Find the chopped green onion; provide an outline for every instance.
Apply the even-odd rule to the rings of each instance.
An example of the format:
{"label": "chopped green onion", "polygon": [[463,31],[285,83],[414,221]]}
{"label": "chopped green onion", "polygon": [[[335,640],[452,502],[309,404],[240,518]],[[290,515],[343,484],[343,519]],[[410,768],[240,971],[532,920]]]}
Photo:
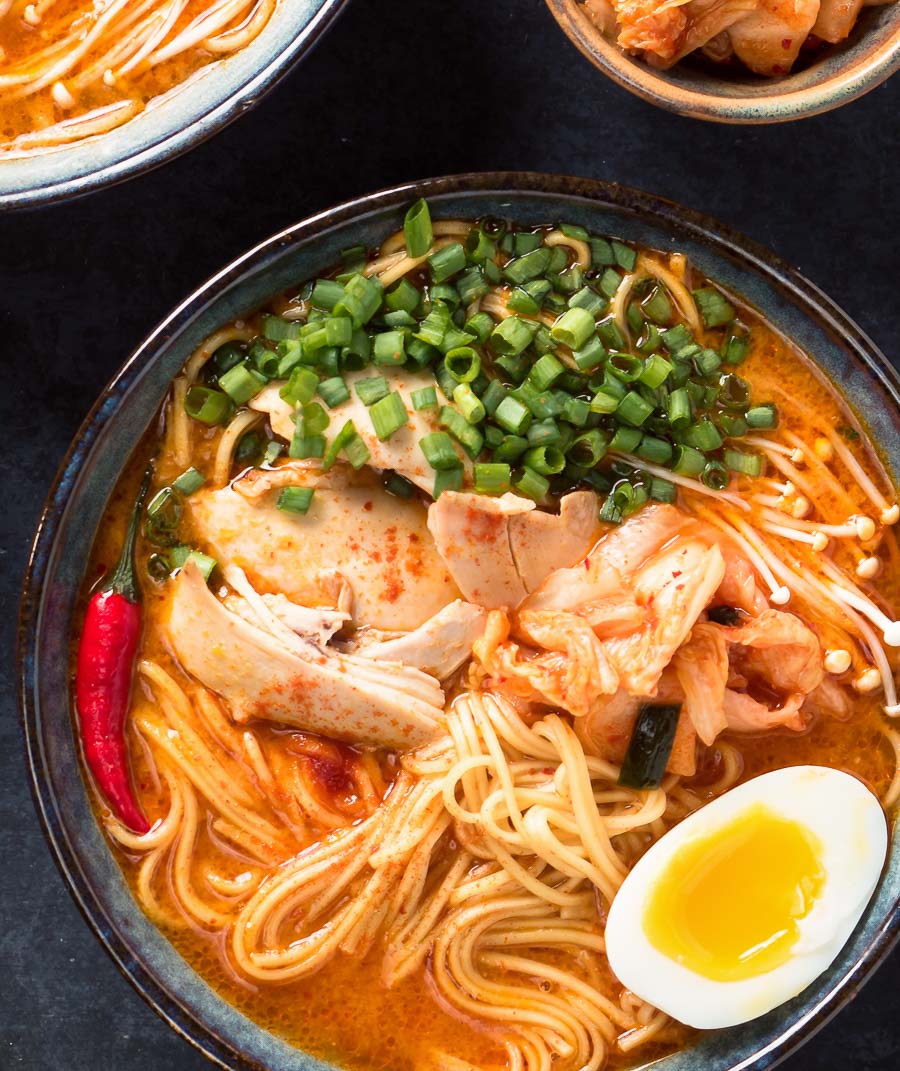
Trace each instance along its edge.
{"label": "chopped green onion", "polygon": [[430,433],[422,438],[419,443],[420,448],[430,466],[437,471],[461,467],[461,462],[450,437],[446,432],[440,431]]}
{"label": "chopped green onion", "polygon": [[481,397],[486,413],[492,416],[508,393],[508,388],[498,380],[491,380]]}
{"label": "chopped green onion", "polygon": [[168,554],[169,564],[172,569],[181,569],[189,562],[193,562],[198,568],[205,581],[208,581],[217,564],[216,559],[199,551],[193,549],[185,545],[179,545],[172,548]]}
{"label": "chopped green onion", "polygon": [[314,488],[306,487],[290,486],[282,489],[277,500],[277,509],[286,512],[304,514],[308,512],[314,496]]}
{"label": "chopped green onion", "polygon": [[562,471],[565,466],[565,457],[560,449],[546,444],[545,446],[535,446],[527,450],[523,457],[523,461],[526,467],[542,475],[554,475]]}
{"label": "chopped green onion", "polygon": [[530,445],[535,446],[550,445],[559,443],[561,439],[561,431],[554,419],[544,419],[531,424],[527,432],[527,437]]}
{"label": "chopped green onion", "polygon": [[316,308],[331,312],[335,306],[344,296],[344,286],[332,279],[318,279],[314,286],[310,298],[311,304]]}
{"label": "chopped green onion", "polygon": [[675,484],[668,480],[654,476],[651,480],[650,493],[650,498],[656,501],[671,504],[675,503],[677,496],[677,488]]}
{"label": "chopped green onion", "polygon": [[642,304],[643,310],[649,318],[659,324],[666,324],[672,321],[673,313],[673,307],[668,295],[663,286],[659,284],[653,290],[650,295]]}
{"label": "chopped green onion", "polygon": [[726,438],[737,438],[746,434],[748,430],[748,426],[743,416],[721,411],[716,418],[721,431]]}
{"label": "chopped green onion", "polygon": [[313,370],[303,366],[293,368],[287,383],[280,389],[279,394],[284,401],[294,405],[305,404],[312,400],[319,386],[319,378]]}
{"label": "chopped green onion", "polygon": [[497,252],[496,244],[479,226],[469,232],[465,242],[466,250],[469,260],[475,263],[479,263],[493,259]]}
{"label": "chopped green onion", "polygon": [[589,286],[585,286],[572,295],[568,300],[568,304],[569,308],[576,307],[584,308],[595,319],[606,307],[608,302]]}
{"label": "chopped green onion", "polygon": [[459,491],[463,485],[463,469],[461,465],[457,465],[456,467],[443,469],[436,472],[433,490],[433,496],[436,501],[444,491]]}
{"label": "chopped green onion", "polygon": [[515,315],[505,319],[495,326],[490,336],[490,344],[497,353],[517,355],[524,351],[532,341],[533,333],[532,326]]}
{"label": "chopped green onion", "polygon": [[569,423],[577,427],[583,427],[587,424],[591,411],[590,403],[583,398],[568,397],[565,402],[562,415],[563,419]]}
{"label": "chopped green onion", "polygon": [[667,379],[672,370],[672,365],[668,360],[657,354],[651,354],[645,361],[641,372],[638,377],[638,381],[653,389],[660,387]]}
{"label": "chopped green onion", "polygon": [[410,257],[417,258],[425,255],[433,241],[433,230],[429,207],[425,199],[421,198],[410,207],[405,216],[403,228],[407,251]]}
{"label": "chopped green onion", "polygon": [[654,406],[635,391],[629,391],[619,403],[616,413],[617,417],[629,424],[639,428],[653,412]]}
{"label": "chopped green onion", "polygon": [[495,410],[494,421],[506,431],[516,435],[524,433],[529,427],[533,418],[530,409],[516,398],[508,395]]}
{"label": "chopped green onion", "polygon": [[546,477],[525,465],[520,471],[518,475],[512,482],[513,487],[522,495],[535,501],[541,501],[548,492],[550,484]]}
{"label": "chopped green onion", "polygon": [[254,431],[249,431],[242,436],[238,443],[234,456],[236,462],[248,462],[256,459],[261,451],[262,440],[258,432]]}
{"label": "chopped green onion", "polygon": [[590,404],[591,411],[598,414],[606,415],[614,413],[618,408],[621,399],[616,395],[612,394],[603,387],[594,396]]}
{"label": "chopped green onion", "polygon": [[415,494],[415,486],[408,480],[396,472],[392,472],[385,481],[384,485],[386,492],[400,498],[407,499],[413,498]]}
{"label": "chopped green onion", "polygon": [[448,307],[444,302],[436,301],[428,314],[421,324],[419,330],[415,336],[419,340],[433,346],[440,346],[447,331],[451,324],[451,313]]}
{"label": "chopped green onion", "polygon": [[505,435],[501,444],[494,449],[493,457],[495,461],[511,462],[516,460],[528,449],[529,445],[527,438],[516,435]]}
{"label": "chopped green onion", "polygon": [[404,278],[398,282],[394,288],[385,294],[385,305],[392,311],[402,311],[412,314],[418,306],[421,296],[420,292],[408,279]]}
{"label": "chopped green onion", "polygon": [[745,415],[745,419],[749,427],[756,429],[771,429],[776,427],[778,423],[778,415],[775,405],[771,403],[765,403],[748,409]]}
{"label": "chopped green onion", "polygon": [[414,410],[419,411],[429,409],[436,408],[438,403],[436,391],[434,387],[429,386],[421,389],[416,390],[411,393],[411,400]]}
{"label": "chopped green onion", "polygon": [[704,470],[706,459],[702,453],[692,447],[684,445],[675,445],[671,470],[677,474],[692,477],[698,476]]}
{"label": "chopped green onion", "polygon": [[381,304],[383,295],[383,287],[376,277],[368,278],[361,274],[357,274],[350,277],[344,285],[344,294],[341,299],[335,306],[333,312],[337,315],[350,316],[354,330],[362,327],[377,311]]}
{"label": "chopped green onion", "polygon": [[565,371],[565,366],[552,354],[548,353],[539,358],[532,367],[528,375],[527,380],[540,391],[548,389]]}
{"label": "chopped green onion", "polygon": [[428,263],[431,270],[432,278],[435,283],[441,283],[466,267],[466,259],[464,247],[458,242],[453,242],[436,251],[428,259]]}
{"label": "chopped green onion", "polygon": [[733,365],[741,364],[746,358],[750,343],[749,337],[732,334],[726,340],[723,344],[721,351],[723,363]]}
{"label": "chopped green onion", "polygon": [[636,251],[627,245],[617,240],[613,239],[611,245],[614,257],[616,262],[620,267],[629,272],[633,271],[636,263]]}
{"label": "chopped green onion", "polygon": [[734,308],[719,291],[711,287],[707,287],[692,291],[693,296],[706,327],[711,328],[729,324],[735,319],[736,313]]}
{"label": "chopped green onion", "polygon": [[358,469],[364,465],[371,455],[368,448],[358,433],[352,420],[348,420],[343,426],[337,435],[331,440],[323,457],[322,469],[327,472],[333,465],[342,451],[353,466]]}
{"label": "chopped green onion", "polygon": [[478,341],[482,343],[486,342],[494,326],[494,322],[492,318],[489,314],[483,312],[479,312],[469,319],[465,325],[465,330],[474,336]]}
{"label": "chopped green onion", "polygon": [[686,325],[682,323],[662,332],[661,336],[664,344],[671,354],[676,354],[687,346],[693,343],[693,338],[689,329]]}
{"label": "chopped green onion", "polygon": [[608,267],[599,280],[599,285],[601,290],[608,298],[612,299],[621,283],[622,279],[618,272]]}
{"label": "chopped green onion", "polygon": [[721,365],[721,358],[718,352],[715,350],[707,348],[702,350],[693,357],[695,367],[698,373],[702,376],[706,376],[711,375],[719,369]]}
{"label": "chopped green onion", "polygon": [[581,226],[563,223],[559,227],[560,231],[566,236],[580,241],[586,242],[590,239],[587,230]]}
{"label": "chopped green onion", "polygon": [[350,400],[350,392],[342,377],[338,376],[321,381],[318,386],[318,392],[327,406],[332,409]]}
{"label": "chopped green onion", "polygon": [[550,250],[545,247],[540,247],[532,250],[510,261],[504,268],[504,274],[511,283],[519,285],[544,274],[550,262],[551,256]]}
{"label": "chopped green onion", "polygon": [[353,426],[352,422],[348,422],[353,428],[353,434],[349,436],[343,446],[345,456],[354,469],[359,469],[369,461],[371,454],[365,442]]}
{"label": "chopped green onion", "polygon": [[267,340],[276,342],[282,340],[299,338],[299,333],[302,326],[299,322],[286,320],[278,316],[267,314],[262,317],[262,333]]}
{"label": "chopped green onion", "polygon": [[461,346],[449,351],[444,358],[444,367],[457,383],[470,383],[476,379],[481,370],[481,361],[477,352],[469,346]]}
{"label": "chopped green onion", "polygon": [[529,232],[521,231],[513,234],[514,251],[517,256],[533,251],[541,247],[543,243],[543,234],[539,232]]}
{"label": "chopped green onion", "polygon": [[578,436],[569,447],[568,454],[569,460],[578,465],[588,468],[594,468],[606,454],[609,442],[608,436],[598,429],[593,429]]}
{"label": "chopped green onion", "polygon": [[474,481],[474,490],[478,493],[494,495],[502,494],[509,490],[511,483],[511,472],[509,464],[495,463],[476,464],[473,469]]}
{"label": "chopped green onion", "polygon": [[625,426],[618,426],[609,445],[609,449],[617,453],[621,453],[632,454],[637,448],[643,436],[639,429]]}
{"label": "chopped green onion", "polygon": [[621,380],[626,383],[637,382],[644,369],[644,361],[638,356],[625,352],[613,352],[608,355],[608,368]]}
{"label": "chopped green onion", "polygon": [[596,326],[594,318],[589,311],[576,305],[567,310],[556,322],[551,329],[551,334],[554,340],[575,350],[581,349],[594,333]]}
{"label": "chopped green onion", "polygon": [[669,394],[666,405],[669,423],[674,427],[682,427],[690,421],[692,413],[690,398],[687,390],[682,387],[674,390]]}
{"label": "chopped green onion", "polygon": [[721,463],[714,460],[710,460],[706,464],[700,476],[701,481],[708,487],[714,490],[720,491],[726,489],[730,482],[730,478],[727,468]]}
{"label": "chopped green onion", "polygon": [[405,333],[399,329],[375,334],[373,346],[373,360],[376,365],[388,365],[397,366],[403,364],[406,358],[405,349]]}
{"label": "chopped green onion", "polygon": [[589,240],[589,244],[591,249],[591,255],[592,265],[599,266],[612,265],[615,261],[615,257],[611,245],[606,239],[592,236]]}
{"label": "chopped green onion", "polygon": [[232,408],[232,404],[229,398],[224,392],[207,387],[194,385],[187,392],[185,398],[185,410],[194,419],[208,425],[224,424],[227,420]]}
{"label": "chopped green onion", "polygon": [[397,431],[408,423],[409,415],[399,392],[393,391],[370,406],[369,413],[375,433],[380,441],[386,441]]}
{"label": "chopped green onion", "polygon": [[606,351],[599,339],[595,336],[589,339],[585,345],[579,349],[573,351],[573,358],[578,369],[583,372],[589,372],[602,363],[606,357]]}
{"label": "chopped green onion", "polygon": [[236,342],[225,343],[216,350],[208,363],[215,371],[217,377],[236,365],[242,363],[246,356],[244,349]]}
{"label": "chopped green onion", "polygon": [[702,418],[687,428],[684,435],[685,443],[703,452],[707,452],[718,449],[722,444],[722,438],[716,426],[707,418]]}
{"label": "chopped green onion", "polygon": [[469,424],[477,424],[484,420],[486,413],[485,407],[481,400],[475,395],[469,383],[459,383],[453,393],[453,400],[458,407]]}
{"label": "chopped green onion", "polygon": [[636,455],[646,461],[662,465],[668,465],[673,455],[673,447],[668,441],[645,434],[635,452]]}
{"label": "chopped green onion", "polygon": [[243,405],[262,390],[266,383],[265,377],[245,365],[237,365],[223,375],[219,377],[219,385],[231,398],[236,405]]}
{"label": "chopped green onion", "polygon": [[461,413],[447,405],[440,409],[439,420],[441,426],[447,429],[453,437],[458,440],[473,460],[480,452],[484,443],[483,435],[477,428],[467,422]]}
{"label": "chopped green onion", "polygon": [[524,358],[511,354],[507,354],[497,357],[494,361],[494,368],[499,370],[510,380],[515,383],[521,383],[524,379],[528,370],[528,366]]}
{"label": "chopped green onion", "polygon": [[763,456],[758,453],[747,453],[734,449],[726,448],[723,453],[724,465],[733,472],[752,477],[759,477],[763,470]]}
{"label": "chopped green onion", "polygon": [[371,406],[388,395],[391,391],[385,376],[377,376],[356,381],[355,390],[361,402],[367,406]]}
{"label": "chopped green onion", "polygon": [[269,442],[264,453],[263,460],[263,464],[271,466],[283,452],[283,444],[273,440]]}

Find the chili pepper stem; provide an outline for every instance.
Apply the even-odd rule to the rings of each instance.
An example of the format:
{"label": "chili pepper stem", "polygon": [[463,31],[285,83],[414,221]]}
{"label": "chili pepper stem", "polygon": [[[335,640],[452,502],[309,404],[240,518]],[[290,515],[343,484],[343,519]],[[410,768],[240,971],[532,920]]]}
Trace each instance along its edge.
{"label": "chili pepper stem", "polygon": [[139,601],[140,595],[135,576],[134,553],[143,510],[153,474],[153,466],[151,462],[144,474],[139,492],[134,504],[120,557],[108,583],[103,590],[114,592],[123,596],[130,602],[135,603]]}

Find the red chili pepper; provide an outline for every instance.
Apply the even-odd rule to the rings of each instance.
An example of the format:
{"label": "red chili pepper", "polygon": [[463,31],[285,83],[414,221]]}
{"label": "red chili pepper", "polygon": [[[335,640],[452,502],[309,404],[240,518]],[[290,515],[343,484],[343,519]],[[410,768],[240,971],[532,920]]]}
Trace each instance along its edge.
{"label": "red chili pepper", "polygon": [[120,559],[108,583],[91,597],[86,614],[78,652],[75,687],[76,703],[86,760],[100,790],[118,818],[137,833],[145,833],[151,828],[135,797],[130,783],[125,738],[125,719],[128,712],[134,666],[141,628],[140,594],[135,577],[134,551],[142,513],[152,473],[152,467],[147,470],[132,512]]}

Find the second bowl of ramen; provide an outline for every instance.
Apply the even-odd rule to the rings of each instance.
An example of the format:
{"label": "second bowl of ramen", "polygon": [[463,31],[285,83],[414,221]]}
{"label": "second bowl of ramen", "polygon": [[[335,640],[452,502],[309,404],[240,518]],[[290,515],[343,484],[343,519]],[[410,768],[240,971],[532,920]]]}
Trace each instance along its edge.
{"label": "second bowl of ramen", "polygon": [[316,43],[343,5],[344,0],[233,0],[228,4],[199,0],[145,0],[141,3],[68,0],[64,3],[27,3],[15,0],[0,10],[0,209],[45,203],[88,192],[153,167],[195,145],[252,106],[302,54]]}
{"label": "second bowl of ramen", "polygon": [[291,228],[211,280],[132,358],[89,418],[62,471],[37,542],[23,608],[22,688],[35,789],[59,863],[106,945],[157,1009],[224,1065],[235,1067],[598,1068],[662,1059],[667,1071],[748,1067],[764,1053],[784,1055],[835,1011],[896,940],[900,878],[889,836],[900,791],[897,756],[897,383],[885,361],[842,314],[784,266],[686,211],[619,188],[542,176],[497,175],[438,180],[369,197]]}

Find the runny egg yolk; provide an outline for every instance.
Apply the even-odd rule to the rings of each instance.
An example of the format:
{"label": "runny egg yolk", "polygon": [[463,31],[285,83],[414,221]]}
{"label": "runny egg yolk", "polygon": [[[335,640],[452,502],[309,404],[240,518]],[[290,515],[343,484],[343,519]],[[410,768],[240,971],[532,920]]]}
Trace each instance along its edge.
{"label": "runny egg yolk", "polygon": [[758,803],[715,830],[691,840],[675,854],[651,889],[642,919],[645,936],[662,953],[700,975],[716,981],[738,981],[768,972],[788,960],[798,936],[798,922],[809,913],[825,882],[820,841],[806,828]]}

